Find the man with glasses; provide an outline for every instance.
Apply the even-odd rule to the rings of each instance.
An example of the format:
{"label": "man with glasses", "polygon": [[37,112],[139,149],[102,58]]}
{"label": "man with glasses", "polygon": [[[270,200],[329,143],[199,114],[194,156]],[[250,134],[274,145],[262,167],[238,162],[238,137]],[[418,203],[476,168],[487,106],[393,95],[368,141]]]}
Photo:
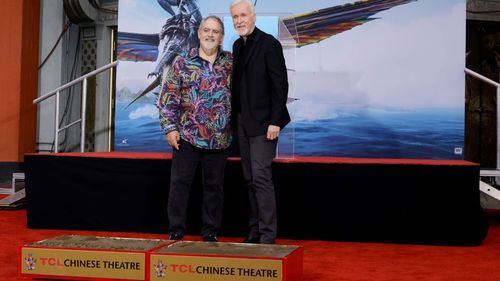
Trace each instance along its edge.
{"label": "man with glasses", "polygon": [[198,165],[201,164],[203,189],[202,224],[203,241],[218,242],[217,236],[222,219],[224,171],[228,153],[228,148],[231,142],[231,128],[230,119],[231,105],[230,84],[232,68],[232,55],[228,52],[222,51],[220,46],[223,42],[224,28],[222,21],[217,16],[210,16],[202,20],[198,29],[199,47],[191,49],[188,53],[177,56],[171,65],[164,70],[164,77],[157,106],[160,113],[160,124],[166,134],[167,143],[173,148],[170,188],[168,202],[169,240],[181,240],[186,232],[186,219],[190,188]]}

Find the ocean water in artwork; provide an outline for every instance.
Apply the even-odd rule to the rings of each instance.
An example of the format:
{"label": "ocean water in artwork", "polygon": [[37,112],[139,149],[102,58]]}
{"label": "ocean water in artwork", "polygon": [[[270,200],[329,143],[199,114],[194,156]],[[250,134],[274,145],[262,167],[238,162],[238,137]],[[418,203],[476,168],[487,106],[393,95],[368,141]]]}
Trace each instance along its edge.
{"label": "ocean water in artwork", "polygon": [[[335,118],[320,120],[295,120],[282,132],[279,143],[278,152],[278,157],[289,158],[295,155],[306,156],[325,156],[348,157],[379,158],[447,159],[462,159],[464,142],[463,111],[450,109],[405,110],[376,110],[372,109],[354,110],[338,111]],[[115,151],[124,151],[167,152],[172,150],[166,144],[164,133],[160,130],[156,107],[152,103],[134,103],[125,111],[126,102],[117,102],[116,107],[115,142]]]}

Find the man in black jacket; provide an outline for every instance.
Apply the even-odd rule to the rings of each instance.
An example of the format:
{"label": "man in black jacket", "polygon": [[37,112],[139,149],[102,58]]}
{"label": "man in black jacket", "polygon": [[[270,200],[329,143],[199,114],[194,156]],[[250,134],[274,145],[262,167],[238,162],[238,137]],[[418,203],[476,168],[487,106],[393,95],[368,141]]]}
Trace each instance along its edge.
{"label": "man in black jacket", "polygon": [[272,161],[276,153],[276,147],[279,134],[283,127],[291,121],[286,105],[288,90],[287,72],[281,44],[277,39],[255,27],[256,17],[254,6],[250,0],[234,0],[230,6],[230,10],[234,26],[240,37],[233,45],[233,53],[234,59],[232,97],[233,116],[237,118],[237,126],[243,173],[244,178],[248,186],[251,211],[249,224],[250,232],[244,242],[273,244],[275,241],[277,230],[276,202],[272,176]]}

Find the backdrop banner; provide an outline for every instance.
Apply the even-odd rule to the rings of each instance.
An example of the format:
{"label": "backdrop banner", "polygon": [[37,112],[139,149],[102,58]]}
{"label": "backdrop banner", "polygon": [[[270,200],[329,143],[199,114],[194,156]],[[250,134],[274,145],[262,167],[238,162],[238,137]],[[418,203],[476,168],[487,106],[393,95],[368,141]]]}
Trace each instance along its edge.
{"label": "backdrop banner", "polygon": [[[280,136],[278,151],[279,157],[308,156],[327,156],[383,158],[463,159],[464,133],[465,0],[371,0],[354,2],[337,0],[297,1],[276,0],[272,1],[256,1],[257,26],[279,39],[283,46],[288,72],[290,86],[288,107],[293,119]],[[168,66],[177,54],[197,46],[195,31],[203,17],[214,14],[220,16],[225,24],[224,50],[232,50],[232,44],[237,38],[229,12],[230,0],[205,1],[131,0],[119,0],[118,55],[115,133],[115,151],[171,151],[160,128],[156,104],[163,67]]]}

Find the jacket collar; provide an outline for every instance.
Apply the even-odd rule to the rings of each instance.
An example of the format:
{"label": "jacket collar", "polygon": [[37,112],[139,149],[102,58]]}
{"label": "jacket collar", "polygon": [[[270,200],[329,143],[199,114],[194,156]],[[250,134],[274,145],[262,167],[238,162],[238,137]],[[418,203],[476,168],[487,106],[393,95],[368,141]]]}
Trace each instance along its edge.
{"label": "jacket collar", "polygon": [[[189,59],[193,59],[198,57],[198,58],[202,59],[199,54],[199,47],[193,47],[188,53],[188,57]],[[222,56],[225,55],[225,52],[221,51],[221,47],[219,47],[216,58],[216,61],[222,54]]]}
{"label": "jacket collar", "polygon": [[[246,39],[248,40],[252,40],[254,44],[251,44],[244,62],[243,63],[241,67],[243,67],[247,64],[255,49],[258,44],[258,42],[261,38],[263,32],[259,29],[256,26],[254,30],[249,36],[250,37]],[[235,56],[236,58],[239,54],[241,50],[242,44],[243,46],[244,41],[242,37],[241,37],[236,41],[238,41],[235,49]]]}

